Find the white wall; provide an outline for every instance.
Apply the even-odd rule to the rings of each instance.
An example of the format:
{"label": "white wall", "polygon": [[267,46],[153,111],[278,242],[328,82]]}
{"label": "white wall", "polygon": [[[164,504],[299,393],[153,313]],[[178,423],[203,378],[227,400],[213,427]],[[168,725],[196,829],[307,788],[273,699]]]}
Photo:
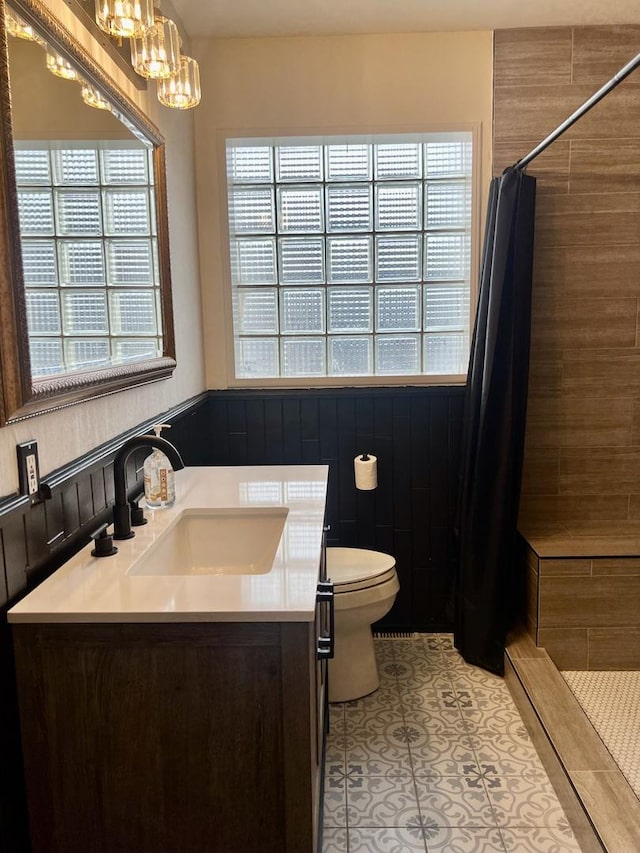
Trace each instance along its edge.
{"label": "white wall", "polygon": [[41,475],[46,474],[141,421],[201,392],[205,388],[200,299],[195,195],[193,113],[165,109],[157,103],[154,84],[149,85],[148,94],[141,93],[118,70],[101,47],[77,21],[63,0],[44,0],[44,4],[80,39],[85,47],[161,130],[166,143],[170,243],[173,289],[174,317],[178,366],[172,378],[40,416],[0,429],[0,497],[17,491],[18,482],[15,443],[31,439],[38,440]]}
{"label": "white wall", "polygon": [[327,132],[410,131],[456,129],[461,124],[478,124],[482,127],[481,177],[483,211],[491,170],[492,76],[493,51],[492,32],[466,32],[360,36],[240,39],[197,39],[192,49],[200,64],[204,100],[195,115],[201,269],[206,350],[206,372],[208,388],[223,388],[227,382],[225,335],[231,332],[224,307],[222,248],[227,236],[220,231],[224,203],[220,152],[226,130],[231,136],[260,131],[274,134]]}

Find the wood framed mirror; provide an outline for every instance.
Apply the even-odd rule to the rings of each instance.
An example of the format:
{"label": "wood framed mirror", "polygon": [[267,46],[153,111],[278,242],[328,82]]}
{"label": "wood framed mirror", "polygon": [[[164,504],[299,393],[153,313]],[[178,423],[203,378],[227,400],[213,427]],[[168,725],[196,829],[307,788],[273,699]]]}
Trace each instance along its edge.
{"label": "wood framed mirror", "polygon": [[164,141],[158,129],[114,83],[62,25],[36,0],[0,0],[0,425],[169,376],[176,365],[172,314]]}

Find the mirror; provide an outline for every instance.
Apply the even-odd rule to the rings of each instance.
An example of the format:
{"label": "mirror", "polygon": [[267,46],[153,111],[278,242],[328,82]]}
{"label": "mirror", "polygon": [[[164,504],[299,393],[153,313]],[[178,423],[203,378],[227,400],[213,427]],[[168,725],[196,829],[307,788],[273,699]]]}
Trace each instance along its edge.
{"label": "mirror", "polygon": [[12,0],[4,6],[0,30],[0,330],[0,424],[168,376],[175,367],[163,139],[141,111],[121,92],[62,26],[35,0]]}

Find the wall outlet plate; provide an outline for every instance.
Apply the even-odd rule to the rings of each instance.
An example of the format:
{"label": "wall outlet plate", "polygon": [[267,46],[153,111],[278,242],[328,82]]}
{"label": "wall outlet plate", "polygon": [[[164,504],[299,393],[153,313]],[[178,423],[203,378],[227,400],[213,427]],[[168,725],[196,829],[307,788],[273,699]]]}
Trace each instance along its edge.
{"label": "wall outlet plate", "polygon": [[16,445],[17,449],[20,494],[29,496],[34,501],[38,499],[40,488],[40,480],[37,442],[33,440]]}

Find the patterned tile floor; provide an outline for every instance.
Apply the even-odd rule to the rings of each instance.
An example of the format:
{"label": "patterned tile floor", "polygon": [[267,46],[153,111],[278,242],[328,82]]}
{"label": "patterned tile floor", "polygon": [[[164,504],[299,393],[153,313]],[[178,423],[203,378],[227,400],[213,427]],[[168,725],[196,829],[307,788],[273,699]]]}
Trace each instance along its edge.
{"label": "patterned tile floor", "polygon": [[378,691],[360,700],[331,706],[331,731],[327,745],[323,825],[323,853],[485,853],[567,853],[580,849],[503,680],[466,664],[452,646],[451,635],[427,634],[411,639],[376,639],[381,684]]}
{"label": "patterned tile floor", "polygon": [[640,671],[562,671],[562,675],[637,796],[640,798]]}

